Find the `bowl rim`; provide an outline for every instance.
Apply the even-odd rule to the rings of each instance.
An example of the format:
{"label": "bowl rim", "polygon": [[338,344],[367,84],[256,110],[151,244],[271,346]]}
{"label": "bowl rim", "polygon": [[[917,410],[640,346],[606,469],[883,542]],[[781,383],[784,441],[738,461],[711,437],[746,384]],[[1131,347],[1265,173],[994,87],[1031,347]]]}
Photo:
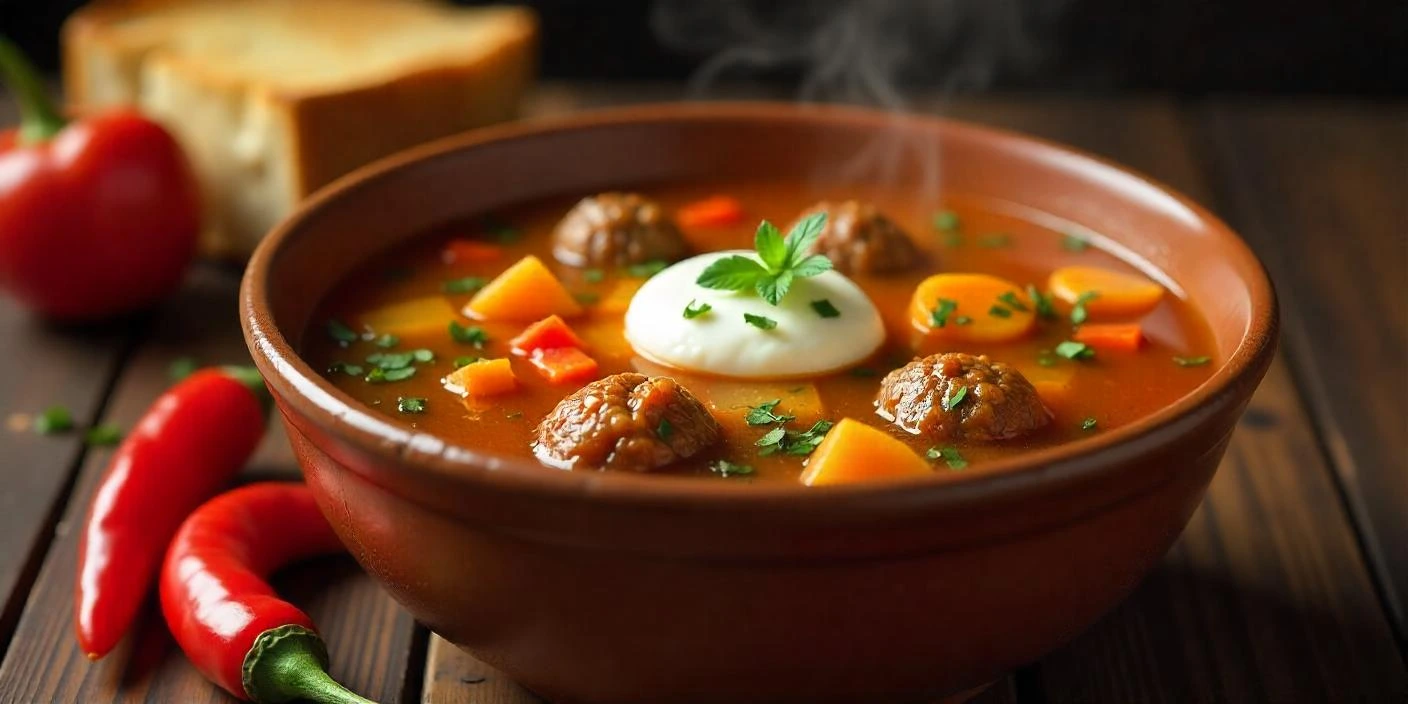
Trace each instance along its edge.
{"label": "bowl rim", "polygon": [[[696,508],[721,501],[734,508],[749,506],[834,515],[868,507],[880,510],[909,506],[953,505],[1062,487],[1116,470],[1128,460],[1181,434],[1243,400],[1235,391],[1249,381],[1254,387],[1271,361],[1279,325],[1277,297],[1264,265],[1228,225],[1184,194],[1155,179],[1075,147],[1005,129],[923,114],[899,114],[860,107],[757,101],[651,103],[592,110],[477,129],[410,148],[361,167],[313,193],[263,239],[247,265],[240,289],[240,317],[247,347],[276,397],[354,447],[404,467],[513,494],[583,497],[608,504]],[[574,472],[547,468],[533,460],[477,450],[402,426],[339,390],[303,360],[271,317],[269,272],[280,251],[305,233],[304,223],[358,188],[426,160],[490,143],[535,138],[554,133],[648,124],[746,120],[796,124],[823,122],[893,128],[897,120],[918,122],[940,130],[1019,147],[1036,157],[1054,157],[1073,164],[1068,169],[1103,170],[1103,176],[1154,191],[1179,203],[1225,246],[1226,256],[1237,258],[1250,301],[1250,320],[1235,350],[1211,377],[1167,408],[1105,433],[987,463],[980,472],[936,473],[931,477],[820,487],[788,482],[738,482],[706,477],[664,477],[613,472]]]}

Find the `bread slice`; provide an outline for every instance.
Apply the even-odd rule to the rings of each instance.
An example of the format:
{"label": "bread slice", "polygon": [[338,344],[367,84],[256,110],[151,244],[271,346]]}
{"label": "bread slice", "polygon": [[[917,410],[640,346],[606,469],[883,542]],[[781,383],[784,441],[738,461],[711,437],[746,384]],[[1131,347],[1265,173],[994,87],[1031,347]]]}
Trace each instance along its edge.
{"label": "bread slice", "polygon": [[505,7],[460,8],[419,0],[99,0],[71,16],[64,28],[64,82],[70,100],[79,110],[121,104],[134,105],[165,124],[183,144],[202,181],[207,213],[203,249],[215,256],[247,256],[262,236],[302,198],[334,179],[374,159],[428,140],[513,117],[534,70],[536,18],[528,9]]}

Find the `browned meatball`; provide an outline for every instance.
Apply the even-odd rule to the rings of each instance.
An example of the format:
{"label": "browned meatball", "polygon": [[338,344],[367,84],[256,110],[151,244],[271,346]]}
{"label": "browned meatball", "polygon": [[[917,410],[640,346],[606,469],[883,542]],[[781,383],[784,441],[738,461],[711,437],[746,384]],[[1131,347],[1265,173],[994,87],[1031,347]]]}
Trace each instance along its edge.
{"label": "browned meatball", "polygon": [[884,274],[902,271],[918,264],[920,253],[908,235],[870,203],[849,200],[841,203],[821,202],[806,210],[798,217],[798,221],[818,212],[827,212],[827,221],[811,252],[826,255],[838,271],[848,274]]}
{"label": "browned meatball", "polygon": [[690,457],[718,442],[721,431],[716,421],[697,399],[672,379],[622,372],[588,384],[563,400],[538,426],[534,452],[543,463],[556,467],[578,469],[605,469],[644,472]]}
{"label": "browned meatball", "polygon": [[[883,380],[875,403],[878,414],[903,429],[936,440],[990,441],[1011,439],[1041,428],[1050,422],[1051,414],[1041,401],[1035,389],[1019,371],[1003,363],[990,361],[988,357],[959,353],[943,353],[916,360],[888,374]],[[953,407],[944,411],[946,398]],[[955,405],[952,400],[961,392],[962,396]]]}
{"label": "browned meatball", "polygon": [[562,263],[573,266],[623,266],[654,261],[675,262],[688,254],[687,244],[676,225],[655,202],[636,194],[608,192],[585,198],[570,210],[557,226],[553,235],[553,255]]}

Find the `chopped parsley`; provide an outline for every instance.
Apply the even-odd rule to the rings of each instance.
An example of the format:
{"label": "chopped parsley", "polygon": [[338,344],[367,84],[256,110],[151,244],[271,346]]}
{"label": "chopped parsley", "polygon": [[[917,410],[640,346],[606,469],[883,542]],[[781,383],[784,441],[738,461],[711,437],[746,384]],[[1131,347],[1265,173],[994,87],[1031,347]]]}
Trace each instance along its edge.
{"label": "chopped parsley", "polygon": [[1029,284],[1026,288],[1028,296],[1032,302],[1038,317],[1049,320],[1055,319],[1057,316],[1052,297],[1048,294],[1041,292],[1034,284]]}
{"label": "chopped parsley", "polygon": [[33,428],[36,433],[46,435],[70,431],[74,426],[72,415],[65,406],[55,405],[46,409],[33,420]]}
{"label": "chopped parsley", "polygon": [[779,414],[773,410],[781,403],[780,398],[764,402],[757,406],[749,408],[744,421],[751,426],[759,426],[777,423],[784,423],[795,420],[795,416]]}
{"label": "chopped parsley", "polygon": [[1011,243],[1011,235],[1004,233],[995,233],[979,238],[978,245],[984,248],[994,249],[1008,247]]}
{"label": "chopped parsley", "polygon": [[674,431],[672,424],[665,418],[661,418],[657,427],[656,434],[663,441],[668,442]]}
{"label": "chopped parsley", "polygon": [[1040,350],[1036,361],[1039,366],[1046,367],[1052,367],[1058,365],[1058,360],[1053,354],[1051,350],[1045,349]]}
{"label": "chopped parsley", "polygon": [[955,212],[946,210],[935,213],[932,218],[932,223],[934,228],[944,232],[952,232],[956,231],[960,228],[961,222],[959,216]]}
{"label": "chopped parsley", "polygon": [[736,476],[748,476],[755,473],[754,468],[748,465],[734,463],[727,460],[720,459],[710,463],[709,468],[713,473],[725,478]]}
{"label": "chopped parsley", "polygon": [[639,278],[648,279],[659,273],[669,266],[669,262],[655,260],[629,266],[626,270],[628,276],[635,278]]}
{"label": "chopped parsley", "polygon": [[449,325],[449,333],[452,339],[456,342],[466,344],[471,344],[478,348],[482,349],[489,340],[487,333],[481,328],[477,326],[467,326],[463,325],[457,321],[451,321]]}
{"label": "chopped parsley", "polygon": [[400,413],[407,414],[420,414],[425,412],[427,399],[420,397],[398,397],[397,402],[397,408]]}
{"label": "chopped parsley", "polygon": [[492,216],[481,219],[481,223],[482,227],[495,237],[500,244],[511,244],[518,241],[522,235],[521,231],[509,224]]}
{"label": "chopped parsley", "polygon": [[1091,431],[1097,429],[1098,422],[1096,418],[1092,417],[1086,417],[1081,424],[1081,429],[1084,431]]}
{"label": "chopped parsley", "polygon": [[416,368],[412,366],[408,366],[399,368],[387,369],[378,366],[372,368],[364,378],[367,383],[384,383],[400,381],[408,379],[416,374]]}
{"label": "chopped parsley", "polygon": [[404,368],[413,364],[417,359],[415,354],[411,352],[386,352],[382,353],[374,353],[366,357],[366,363],[386,371]]}
{"label": "chopped parsley", "polygon": [[949,317],[958,307],[957,301],[951,299],[941,298],[936,301],[936,306],[931,312],[931,323],[933,327],[942,328],[947,325]]}
{"label": "chopped parsley", "polygon": [[1081,252],[1088,248],[1089,244],[1085,238],[1079,235],[1069,233],[1064,235],[1062,242],[1062,248],[1067,251],[1074,252]]}
{"label": "chopped parsley", "polygon": [[955,317],[953,321],[955,325],[961,326],[965,326],[971,324],[973,320],[968,316],[964,315],[960,315]]}
{"label": "chopped parsley", "polygon": [[1081,360],[1090,359],[1094,357],[1096,353],[1095,349],[1084,343],[1072,341],[1063,341],[1055,347],[1054,352],[1061,357],[1072,360]]}
{"label": "chopped parsley", "polygon": [[1173,360],[1179,367],[1195,367],[1207,365],[1212,359],[1208,356],[1184,357],[1174,356]]}
{"label": "chopped parsley", "polygon": [[942,406],[945,411],[952,411],[957,408],[966,397],[968,392],[968,387],[965,385],[959,385],[955,390],[951,388],[949,394],[942,402]]}
{"label": "chopped parsley", "polygon": [[1021,301],[1018,295],[1015,292],[1009,291],[998,296],[997,300],[1013,310],[1024,312],[1028,311],[1029,307]]}
{"label": "chopped parsley", "polygon": [[599,283],[603,281],[605,277],[604,270],[593,268],[592,269],[588,269],[583,272],[583,279],[589,283]]}
{"label": "chopped parsley", "polygon": [[835,318],[840,317],[841,313],[828,299],[812,300],[809,306],[822,318]]}
{"label": "chopped parsley", "polygon": [[998,304],[994,304],[990,308],[988,312],[990,316],[1002,318],[1010,318],[1012,314],[1012,311]]}
{"label": "chopped parsley", "polygon": [[102,424],[92,427],[87,430],[84,437],[85,443],[89,446],[108,446],[115,445],[121,441],[123,437],[123,432],[117,426],[109,424]]}
{"label": "chopped parsley", "polygon": [[708,303],[700,303],[693,299],[686,305],[683,313],[684,319],[696,319],[708,313],[712,310],[712,305]]}
{"label": "chopped parsley", "polygon": [[746,323],[762,330],[771,330],[776,328],[778,324],[776,320],[767,317],[748,313],[744,313],[743,317]]}
{"label": "chopped parsley", "polygon": [[967,460],[963,457],[957,448],[952,446],[947,446],[943,447],[932,447],[926,453],[926,457],[933,462],[942,458],[950,469],[959,470],[966,468],[968,464]]}
{"label": "chopped parsley", "polygon": [[759,454],[765,456],[779,453],[794,456],[806,456],[811,454],[821,442],[834,424],[827,420],[818,420],[811,428],[803,432],[791,431],[779,426],[771,430],[754,444],[761,448]]}
{"label": "chopped parsley", "polygon": [[435,358],[434,351],[427,349],[422,348],[411,351],[411,353],[415,362],[426,363],[433,362]]}
{"label": "chopped parsley", "polygon": [[467,276],[460,278],[444,281],[441,287],[443,292],[449,294],[462,294],[475,292],[487,285],[488,281],[486,278],[474,276]]}
{"label": "chopped parsley", "polygon": [[799,221],[785,238],[778,229],[766,220],[760,223],[755,234],[756,259],[746,256],[734,255],[715,260],[697,278],[696,283],[704,288],[733,291],[754,291],[770,304],[776,306],[788,292],[795,279],[813,277],[831,269],[833,264],[825,256],[805,254],[820,235],[826,220],[826,213],[816,213]]}
{"label": "chopped parsley", "polygon": [[1071,322],[1078,325],[1084,323],[1088,317],[1088,312],[1086,308],[1086,303],[1099,297],[1100,295],[1098,291],[1086,291],[1078,295],[1070,315]]}
{"label": "chopped parsley", "polygon": [[186,356],[182,356],[173,360],[168,367],[168,377],[173,381],[180,381],[191,375],[198,367],[198,362],[194,357]]}
{"label": "chopped parsley", "polygon": [[389,349],[395,347],[399,342],[399,338],[393,335],[388,334],[384,334],[375,339],[375,345],[384,349]]}
{"label": "chopped parsley", "polygon": [[326,371],[330,374],[342,373],[351,376],[361,376],[364,370],[362,366],[358,365],[341,362],[332,362]]}
{"label": "chopped parsley", "polygon": [[453,361],[453,366],[457,369],[479,361],[482,358],[474,356],[458,356]]}
{"label": "chopped parsley", "polygon": [[329,319],[326,324],[326,330],[330,338],[339,344],[339,346],[345,347],[358,340],[359,336],[355,331],[337,319]]}

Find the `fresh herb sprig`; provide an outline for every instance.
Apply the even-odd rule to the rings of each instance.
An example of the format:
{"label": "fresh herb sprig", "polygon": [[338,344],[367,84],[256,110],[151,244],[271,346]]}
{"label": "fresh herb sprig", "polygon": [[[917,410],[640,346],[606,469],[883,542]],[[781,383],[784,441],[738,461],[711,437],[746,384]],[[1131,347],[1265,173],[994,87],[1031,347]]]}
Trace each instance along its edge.
{"label": "fresh herb sprig", "polygon": [[831,269],[833,263],[823,255],[806,253],[822,232],[826,219],[826,213],[816,213],[798,222],[784,239],[779,230],[768,221],[761,222],[755,234],[755,249],[759,259],[738,255],[729,256],[715,261],[700,274],[696,283],[704,288],[732,291],[754,291],[771,305],[778,306],[796,279],[813,277]]}

